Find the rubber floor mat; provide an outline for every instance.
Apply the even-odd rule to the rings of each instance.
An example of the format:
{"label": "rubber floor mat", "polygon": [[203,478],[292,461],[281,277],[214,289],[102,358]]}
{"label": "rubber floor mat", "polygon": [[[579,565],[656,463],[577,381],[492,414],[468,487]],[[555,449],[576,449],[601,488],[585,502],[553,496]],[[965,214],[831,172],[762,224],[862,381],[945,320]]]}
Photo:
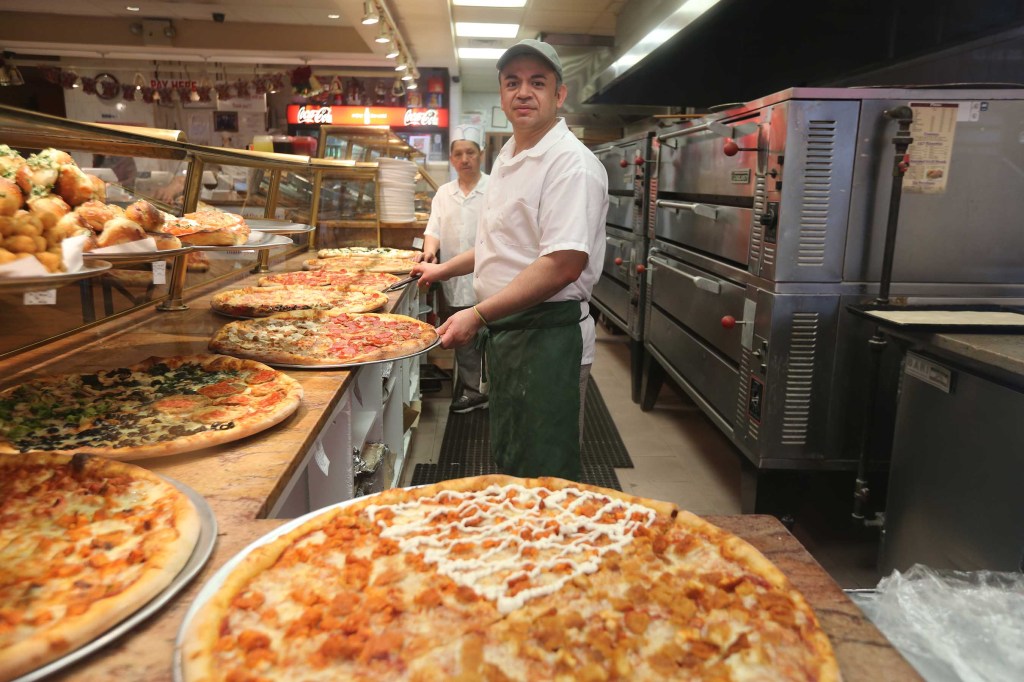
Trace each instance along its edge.
{"label": "rubber floor mat", "polygon": [[[489,416],[487,410],[478,410],[464,414],[449,414],[437,464],[418,464],[414,471],[412,484],[416,485],[464,477],[500,473],[490,456],[489,441]],[[632,468],[633,464],[596,385],[591,378],[587,391],[582,449],[582,482],[618,490],[622,489],[614,468]]]}

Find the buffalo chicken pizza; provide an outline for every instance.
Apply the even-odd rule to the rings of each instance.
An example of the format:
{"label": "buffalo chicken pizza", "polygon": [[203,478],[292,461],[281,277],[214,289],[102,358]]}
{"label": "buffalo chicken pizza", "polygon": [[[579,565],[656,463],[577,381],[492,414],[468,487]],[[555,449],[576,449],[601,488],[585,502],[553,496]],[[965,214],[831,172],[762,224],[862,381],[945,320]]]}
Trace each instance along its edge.
{"label": "buffalo chicken pizza", "polygon": [[0,392],[0,453],[71,452],[97,454],[125,460],[180,453],[222,444],[262,431],[287,418],[298,406],[302,393],[301,385],[289,376],[257,362],[222,356],[205,354],[192,356],[154,357],[132,366],[80,374],[52,375],[34,379]]}
{"label": "buffalo chicken pizza", "polygon": [[338,270],[315,270],[278,273],[262,276],[258,279],[258,287],[281,285],[291,286],[295,285],[313,287],[343,287],[358,290],[365,290],[382,291],[389,286],[401,280],[396,276],[386,273],[367,272],[356,270],[342,269]]}
{"label": "buffalo chicken pizza", "polygon": [[210,349],[216,352],[282,365],[341,366],[405,357],[427,349],[437,341],[437,333],[432,325],[407,316],[381,313],[351,314],[340,311],[305,310],[278,314],[266,318],[233,322],[222,327],[211,340]]}
{"label": "buffalo chicken pizza", "polygon": [[187,682],[227,680],[683,680],[797,680],[833,682],[840,678],[832,649],[811,608],[777,568],[748,543],[672,505],[557,479],[520,479],[490,475],[407,490],[393,490],[330,509],[252,550],[227,572],[184,625],[182,664]]}
{"label": "buffalo chicken pizza", "polygon": [[326,271],[349,270],[359,270],[369,272],[376,272],[396,274],[408,274],[416,263],[409,259],[387,258],[368,256],[359,256],[344,258],[324,258],[310,259],[303,261],[303,269],[308,270],[322,270]]}
{"label": "buffalo chicken pizza", "polygon": [[200,520],[192,503],[183,493],[156,475],[132,465],[82,454],[0,455],[0,680],[10,680],[41,666],[93,640],[160,593],[186,564],[199,536]]}
{"label": "buffalo chicken pizza", "polygon": [[380,309],[388,303],[388,296],[372,289],[359,291],[352,287],[314,287],[278,285],[279,286],[247,287],[218,293],[211,298],[211,307],[218,312],[231,316],[251,318],[268,316],[276,313],[300,310],[317,310],[336,309],[348,312],[367,312]]}
{"label": "buffalo chicken pizza", "polygon": [[242,246],[249,240],[250,228],[241,215],[228,213],[211,208],[204,208],[180,217],[168,216],[163,227],[164,231],[177,237],[185,244],[208,246]]}

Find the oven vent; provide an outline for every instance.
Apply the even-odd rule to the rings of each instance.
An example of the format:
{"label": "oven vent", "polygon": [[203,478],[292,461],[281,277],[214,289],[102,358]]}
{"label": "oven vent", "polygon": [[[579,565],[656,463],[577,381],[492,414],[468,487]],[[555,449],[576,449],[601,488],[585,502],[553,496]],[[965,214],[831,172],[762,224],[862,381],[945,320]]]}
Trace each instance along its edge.
{"label": "oven vent", "polygon": [[790,353],[786,368],[786,372],[781,439],[783,445],[806,445],[810,417],[816,348],[819,334],[819,313],[813,312],[793,313],[790,337]]}
{"label": "oven vent", "polygon": [[743,425],[747,425],[747,431],[752,443],[757,443],[759,427],[757,423],[748,416],[749,387],[752,362],[752,355],[750,351],[744,348],[741,354],[736,418],[735,427],[735,433],[739,436],[742,432]]}
{"label": "oven vent", "polygon": [[837,121],[811,120],[808,125],[806,159],[803,182],[803,193],[800,210],[800,222],[797,267],[820,267],[825,263],[827,231],[833,180],[833,174]]}
{"label": "oven vent", "polygon": [[760,222],[760,217],[764,210],[766,199],[766,185],[764,176],[758,176],[756,179],[754,195],[753,218],[750,236],[749,269],[755,274],[760,274],[760,265],[763,243],[763,227]]}

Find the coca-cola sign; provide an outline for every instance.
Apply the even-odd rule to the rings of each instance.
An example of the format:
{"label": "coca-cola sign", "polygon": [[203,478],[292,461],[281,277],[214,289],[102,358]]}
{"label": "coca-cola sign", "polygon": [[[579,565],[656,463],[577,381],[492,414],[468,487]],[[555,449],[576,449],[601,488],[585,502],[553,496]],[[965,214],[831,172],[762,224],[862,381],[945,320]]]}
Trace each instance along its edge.
{"label": "coca-cola sign", "polygon": [[333,123],[332,109],[330,106],[314,107],[308,107],[303,105],[298,108],[297,115],[297,124],[329,124]]}
{"label": "coca-cola sign", "polygon": [[408,127],[433,126],[435,127],[440,125],[438,111],[435,109],[407,109],[404,116],[404,125]]}

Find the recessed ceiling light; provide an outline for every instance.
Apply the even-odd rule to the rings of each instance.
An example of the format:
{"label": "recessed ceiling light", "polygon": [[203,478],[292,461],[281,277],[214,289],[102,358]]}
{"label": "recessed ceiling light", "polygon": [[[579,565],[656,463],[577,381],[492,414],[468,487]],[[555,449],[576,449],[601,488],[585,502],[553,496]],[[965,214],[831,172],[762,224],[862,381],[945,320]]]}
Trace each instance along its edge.
{"label": "recessed ceiling light", "polygon": [[456,6],[498,7],[521,7],[525,6],[527,0],[454,0],[453,3]]}
{"label": "recessed ceiling light", "polygon": [[458,56],[463,59],[490,59],[497,60],[505,52],[505,48],[481,48],[462,47],[458,48]]}
{"label": "recessed ceiling light", "polygon": [[456,35],[463,37],[496,38],[515,38],[519,30],[519,24],[503,23],[486,23],[464,22],[456,22]]}
{"label": "recessed ceiling light", "polygon": [[132,12],[138,12],[140,11],[140,7],[136,6],[126,6],[125,10]]}
{"label": "recessed ceiling light", "polygon": [[334,20],[340,19],[340,15],[338,14],[328,14],[326,18]]}

